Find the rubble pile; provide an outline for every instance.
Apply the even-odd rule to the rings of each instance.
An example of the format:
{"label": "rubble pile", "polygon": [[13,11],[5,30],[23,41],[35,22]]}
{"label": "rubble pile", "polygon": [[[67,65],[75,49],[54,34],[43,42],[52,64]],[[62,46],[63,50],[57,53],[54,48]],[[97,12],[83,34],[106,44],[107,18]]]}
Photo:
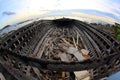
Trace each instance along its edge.
{"label": "rubble pile", "polygon": [[[76,32],[70,28],[57,28],[57,30],[53,31],[52,34],[49,34],[50,36],[46,38],[48,39],[45,44],[42,48],[44,47],[44,49],[42,49],[42,53],[43,51],[41,58],[47,59],[50,60],[54,60],[67,62],[82,61],[88,59],[90,59],[90,56],[88,55],[89,51],[85,49],[84,50],[84,46],[82,44],[80,35]],[[61,78],[66,80],[68,80],[66,79],[71,80],[70,78],[71,78],[70,72],[60,72],[52,71],[54,72],[48,71],[44,71],[42,72],[46,75],[45,77],[49,79],[50,78],[54,77],[54,80],[56,76],[56,80],[61,79]],[[74,72],[71,73],[74,74]]]}
{"label": "rubble pile", "polygon": [[[89,54],[88,56],[89,51],[85,49],[83,49],[83,45],[81,44],[81,40],[79,35],[76,33],[75,33],[71,35],[70,34],[70,30],[69,32],[68,28],[64,29],[64,30],[60,28],[59,30],[52,33],[51,36],[53,36],[56,38],[52,38],[50,37],[48,42],[46,44],[45,48],[43,52],[42,58],[53,60],[64,61],[68,62],[77,61],[82,61],[90,58]],[[59,35],[60,33],[61,32],[62,35]],[[69,33],[67,31],[68,29]],[[55,37],[56,36],[58,37]]]}

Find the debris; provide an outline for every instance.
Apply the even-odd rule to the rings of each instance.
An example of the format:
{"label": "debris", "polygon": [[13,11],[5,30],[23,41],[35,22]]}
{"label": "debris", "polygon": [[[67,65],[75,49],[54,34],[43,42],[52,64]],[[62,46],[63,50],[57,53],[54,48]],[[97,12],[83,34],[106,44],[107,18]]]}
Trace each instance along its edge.
{"label": "debris", "polygon": [[0,80],[6,80],[2,73],[0,73]]}
{"label": "debris", "polygon": [[69,43],[65,38],[62,38],[63,42],[68,45],[70,46],[74,46],[71,44],[70,45],[70,41]]}
{"label": "debris", "polygon": [[84,55],[88,55],[89,51],[85,49],[81,49],[81,51]]}
{"label": "debris", "polygon": [[69,47],[68,49],[68,53],[72,54],[76,57],[78,61],[82,61],[86,59],[81,55],[83,54],[79,52],[78,49],[77,49],[73,47]]}
{"label": "debris", "polygon": [[60,58],[63,62],[64,61],[70,62],[69,61],[67,57],[66,53],[59,53]]}
{"label": "debris", "polygon": [[[72,35],[70,33],[68,29],[62,28],[64,29],[58,29],[58,31],[52,31],[54,32],[47,37],[51,37],[49,38],[44,40],[43,44],[41,44],[40,52],[41,58],[52,60],[62,61],[67,62],[82,61],[90,58],[89,54],[88,56],[89,51],[85,49],[82,49],[83,45],[82,47],[81,40],[80,35],[77,34],[79,33],[73,32]],[[66,79],[71,80],[67,78],[70,78],[70,75],[66,74],[70,72],[64,72],[64,71],[59,73],[57,72],[52,72],[46,71],[48,72],[45,72],[46,79],[50,79],[48,78],[52,79],[53,77],[57,77],[54,79],[59,80]],[[76,74],[78,74],[78,72],[75,72],[75,74],[77,76]],[[61,33],[59,32],[62,32],[62,35],[60,35]],[[41,75],[36,74],[39,76]],[[37,72],[36,69],[35,72]],[[54,75],[56,76],[53,76]]]}
{"label": "debris", "polygon": [[62,72],[62,77],[65,77],[65,72]]}
{"label": "debris", "polygon": [[77,80],[90,80],[90,75],[88,71],[86,70],[82,71],[75,71],[74,73],[76,77]]}
{"label": "debris", "polygon": [[75,48],[77,48],[77,45],[76,45],[74,37],[72,37]]}
{"label": "debris", "polygon": [[84,59],[90,59],[90,56],[88,55],[89,51],[84,49],[81,49],[81,53],[82,52],[84,57],[86,58]]}
{"label": "debris", "polygon": [[78,43],[79,40],[78,33],[77,31],[77,41],[76,42],[78,46],[79,41]]}

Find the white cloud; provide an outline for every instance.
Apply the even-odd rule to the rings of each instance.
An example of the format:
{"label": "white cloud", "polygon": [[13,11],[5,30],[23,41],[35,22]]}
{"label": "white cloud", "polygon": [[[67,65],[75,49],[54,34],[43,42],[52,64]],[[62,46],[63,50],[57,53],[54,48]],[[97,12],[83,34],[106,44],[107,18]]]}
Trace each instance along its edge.
{"label": "white cloud", "polygon": [[30,11],[34,11],[47,10],[59,10],[74,9],[90,9],[97,10],[110,13],[114,14],[118,16],[120,15],[116,12],[115,11],[115,10],[120,11],[118,7],[120,7],[119,4],[118,4],[114,1],[106,0],[102,1],[104,0],[26,0],[26,3],[29,8],[28,10]]}
{"label": "white cloud", "polygon": [[88,19],[89,17],[89,19],[102,21],[109,23],[113,23],[117,22],[120,23],[114,19],[110,17],[104,16],[100,16],[88,14],[77,12],[72,12],[72,14],[79,18],[82,17],[83,17]]}

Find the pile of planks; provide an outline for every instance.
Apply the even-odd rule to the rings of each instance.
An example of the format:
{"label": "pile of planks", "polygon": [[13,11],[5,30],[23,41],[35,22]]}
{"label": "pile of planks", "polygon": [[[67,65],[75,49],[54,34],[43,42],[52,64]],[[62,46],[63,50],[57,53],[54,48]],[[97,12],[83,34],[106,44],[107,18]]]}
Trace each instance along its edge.
{"label": "pile of planks", "polygon": [[[83,44],[82,44],[80,35],[72,29],[65,28],[63,29],[59,28],[59,30],[57,27],[57,30],[53,31],[51,35],[50,33],[48,37],[46,37],[46,39],[44,41],[42,46],[40,50],[40,54],[42,54],[41,58],[43,58],[49,60],[54,60],[67,62],[82,61],[90,58],[89,54],[88,56],[89,51],[85,49],[84,50]],[[42,74],[46,75],[44,77],[47,79],[53,79],[51,78],[58,80],[62,80],[60,79],[65,80],[63,79],[68,80],[72,80],[71,78],[75,79],[75,75],[76,77],[78,76],[75,74],[79,72],[65,72],[63,71],[64,72],[48,71],[42,70]],[[71,73],[72,73],[72,75],[71,75]],[[74,76],[73,76],[73,74],[74,74]]]}
{"label": "pile of planks", "polygon": [[82,61],[90,58],[89,54],[88,56],[89,51],[84,49],[81,49],[79,50],[78,46],[79,48],[78,44],[75,43],[75,39],[73,38],[72,37],[73,41],[69,40],[71,39],[63,38],[59,38],[57,39],[55,40],[57,41],[53,41],[50,47],[49,45],[47,48],[47,52],[46,52],[42,55],[44,55],[44,58],[49,59],[63,61],[67,62],[78,61]]}

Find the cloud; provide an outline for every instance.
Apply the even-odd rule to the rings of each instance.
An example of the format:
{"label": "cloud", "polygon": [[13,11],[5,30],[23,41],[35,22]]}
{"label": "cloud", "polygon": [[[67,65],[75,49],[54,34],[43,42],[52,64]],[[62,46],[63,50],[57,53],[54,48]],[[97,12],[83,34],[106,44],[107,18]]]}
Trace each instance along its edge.
{"label": "cloud", "polygon": [[17,14],[14,12],[6,11],[1,14],[5,15],[9,15],[8,16]]}
{"label": "cloud", "polygon": [[106,16],[99,16],[85,13],[77,12],[73,12],[71,13],[77,17],[80,17],[89,18],[93,20],[98,20],[110,23],[114,23],[115,22],[120,23],[118,21],[110,17]]}

